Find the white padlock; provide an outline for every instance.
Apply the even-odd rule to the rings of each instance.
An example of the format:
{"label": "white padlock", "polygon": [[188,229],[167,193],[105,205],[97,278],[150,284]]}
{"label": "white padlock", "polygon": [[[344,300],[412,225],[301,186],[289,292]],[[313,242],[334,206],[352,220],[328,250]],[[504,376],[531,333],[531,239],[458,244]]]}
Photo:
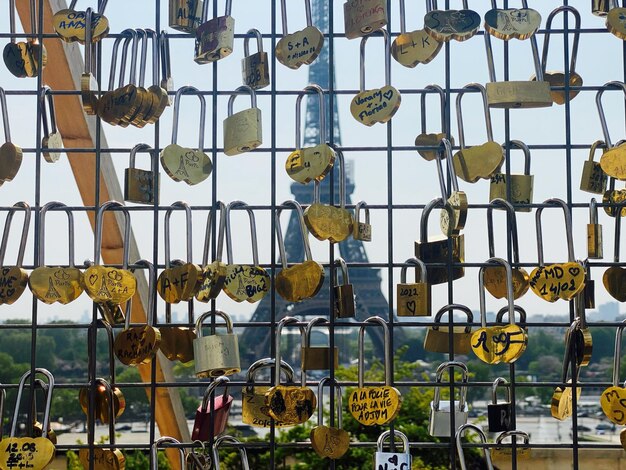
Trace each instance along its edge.
{"label": "white padlock", "polygon": [[403,446],[403,452],[383,452],[383,446],[386,439],[392,436],[390,431],[384,431],[379,437],[377,441],[377,450],[375,454],[375,463],[374,470],[411,470],[411,466],[412,460],[409,447],[409,442],[407,436],[401,432],[397,431],[394,432],[393,437],[401,439]]}

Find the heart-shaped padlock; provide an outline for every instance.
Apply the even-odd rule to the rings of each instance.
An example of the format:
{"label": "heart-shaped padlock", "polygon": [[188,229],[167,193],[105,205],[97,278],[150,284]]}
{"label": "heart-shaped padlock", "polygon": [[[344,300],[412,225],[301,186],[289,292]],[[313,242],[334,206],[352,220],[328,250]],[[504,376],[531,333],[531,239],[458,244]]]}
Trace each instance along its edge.
{"label": "heart-shaped padlock", "polygon": [[486,12],[484,16],[484,26],[486,31],[494,37],[504,40],[516,39],[523,40],[527,39],[534,35],[541,25],[541,15],[536,10],[528,8],[514,9],[499,9],[495,8]]}
{"label": "heart-shaped padlock", "polygon": [[[72,42],[77,41],[84,45],[86,38],[86,11],[77,11],[73,9],[61,9],[53,15],[52,22],[53,29],[62,40],[66,42]],[[98,12],[92,12],[91,20],[92,42],[98,42],[107,35],[109,31],[109,22],[106,16],[105,17],[102,10]]]}
{"label": "heart-shaped padlock", "polygon": [[606,24],[607,30],[622,40],[626,40],[626,8],[619,7],[615,7],[610,9],[607,15],[606,20]]}
{"label": "heart-shaped padlock", "polygon": [[[31,213],[30,206],[25,202],[18,202],[8,211],[0,249],[0,305],[4,304],[11,305],[20,298],[25,289],[28,284],[28,274],[22,267],[30,223],[30,217]],[[5,266],[4,261],[13,218],[17,210],[24,210],[24,219],[19,249],[17,256],[16,266]]]}
{"label": "heart-shaped padlock", "polygon": [[95,265],[90,267],[85,271],[84,278],[85,289],[88,295],[97,303],[108,303],[120,305],[126,302],[135,294],[136,288],[136,280],[132,273],[126,269],[111,268],[100,265]]}
{"label": "heart-shaped padlock", "polygon": [[25,437],[23,438],[9,437],[2,440],[2,446],[0,446],[0,468],[9,470],[16,468],[27,468],[31,470],[42,470],[51,463],[55,455],[55,446],[51,441],[44,437],[35,438]]}
{"label": "heart-shaped padlock", "polygon": [[332,380],[334,388],[335,394],[335,411],[336,427],[331,427],[323,425],[323,386],[331,380],[328,376],[320,380],[318,387],[318,425],[311,429],[310,436],[311,444],[314,450],[321,458],[339,459],[347,452],[350,442],[350,434],[342,428],[342,392],[339,383],[334,379]]}
{"label": "heart-shaped padlock", "polygon": [[432,61],[438,54],[441,49],[443,44],[432,37],[423,29],[406,32],[406,18],[404,4],[405,0],[400,0],[402,7],[400,10],[400,19],[401,33],[393,42],[391,48],[391,53],[395,60],[405,67],[414,68],[418,63],[426,64]]}
{"label": "heart-shaped padlock", "polygon": [[467,9],[457,10],[432,10],[431,1],[427,5],[427,12],[424,18],[424,30],[437,41],[448,42],[453,39],[459,41],[464,41],[474,36],[480,28],[481,18],[479,14],[472,10]]}
{"label": "heart-shaped padlock", "polygon": [[[307,17],[307,27],[294,33],[288,34],[286,30],[283,31],[283,36],[276,45],[275,49],[276,59],[281,63],[291,69],[298,69],[301,65],[313,63],[318,56],[324,44],[324,35],[314,26],[312,26],[310,17]],[[286,29],[286,19],[284,25]]]}
{"label": "heart-shaped padlock", "polygon": [[[226,227],[226,213],[227,207],[223,202],[217,201],[216,205],[217,209],[212,209],[209,213],[207,220],[202,265],[202,276],[195,296],[198,301],[206,303],[217,297],[222,290],[224,286],[226,278],[226,272],[227,264],[222,262],[222,258]],[[220,210],[220,221],[218,231],[218,238],[216,254],[216,259],[211,263],[208,262],[211,245],[211,240],[212,220],[216,210]]]}
{"label": "heart-shaped padlock", "polygon": [[89,468],[90,456],[93,456],[94,467],[100,470],[124,470],[126,459],[120,450],[115,449],[115,450],[99,448],[93,449],[93,454],[90,453],[90,449],[86,448],[79,449],[79,459],[84,468]]}

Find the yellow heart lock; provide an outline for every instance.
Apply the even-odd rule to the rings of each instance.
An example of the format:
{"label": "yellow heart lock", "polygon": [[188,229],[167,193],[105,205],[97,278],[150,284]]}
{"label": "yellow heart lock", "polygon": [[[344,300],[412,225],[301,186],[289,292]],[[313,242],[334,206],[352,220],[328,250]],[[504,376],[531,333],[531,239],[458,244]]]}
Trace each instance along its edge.
{"label": "yellow heart lock", "polygon": [[[227,265],[222,262],[223,247],[224,243],[226,222],[226,206],[222,201],[217,201],[216,207],[211,209],[207,218],[202,264],[202,271],[200,281],[195,296],[196,300],[205,303],[217,297],[222,290],[225,282]],[[211,249],[211,243],[212,221],[218,209],[220,213],[220,222],[218,228],[218,238],[216,254],[216,259],[211,263],[209,263],[209,253]]]}
{"label": "yellow heart lock", "polygon": [[184,364],[194,359],[193,348],[193,342],[196,338],[196,334],[194,328],[182,327],[174,327],[170,326],[166,327],[161,326],[159,330],[161,337],[159,348],[164,355],[171,361],[177,360]]}
{"label": "yellow heart lock", "polygon": [[[602,99],[605,91],[617,89],[622,92],[626,97],[626,85],[618,81],[609,81],[596,93],[596,102],[601,125],[607,150],[601,155],[600,164],[603,172],[610,177],[621,180],[626,180],[626,144],[623,140],[614,145],[612,144]],[[616,194],[615,201],[611,200],[607,202],[621,202],[625,196],[622,194]],[[610,190],[614,191],[614,182],[612,179]],[[611,12],[618,9],[614,8]],[[607,195],[605,192],[605,200]],[[613,216],[609,211],[609,215]],[[625,215],[623,210],[622,215]]]}
{"label": "yellow heart lock", "polygon": [[[312,26],[310,16],[307,16],[307,27],[289,35],[286,30],[286,17],[283,26],[283,36],[276,45],[275,52],[277,60],[288,68],[297,69],[301,66],[313,63],[318,56],[324,44],[324,35],[314,26]],[[287,14],[283,11],[283,17]]]}
{"label": "yellow heart lock", "polygon": [[[466,193],[459,190],[458,182],[456,172],[452,160],[452,147],[450,142],[446,139],[442,139],[438,152],[439,156],[436,161],[440,188],[442,197],[441,201],[446,201],[444,206],[440,212],[440,227],[443,233],[446,237],[455,236],[459,236],[466,223],[468,208],[468,202]],[[450,182],[450,188],[446,188],[446,179],[444,175],[442,160],[445,160],[447,165],[447,172]]]}
{"label": "yellow heart lock", "polygon": [[15,76],[19,78],[23,78],[31,75],[36,68],[34,61],[29,52],[29,48],[27,42],[10,42],[4,47],[3,54],[3,59],[8,70]]}
{"label": "yellow heart lock", "polygon": [[[52,22],[53,29],[62,40],[66,42],[72,42],[77,41],[84,45],[86,38],[86,11],[78,11],[71,9],[62,9],[53,15]],[[92,41],[96,42],[105,37],[109,31],[109,23],[107,18],[103,14],[103,12],[93,12],[91,21]]]}
{"label": "yellow heart lock", "polygon": [[349,450],[350,438],[349,433],[343,429],[342,422],[343,407],[342,406],[342,391],[340,386],[336,379],[332,379],[335,395],[335,413],[336,427],[331,427],[323,425],[323,386],[332,380],[328,377],[325,377],[320,380],[318,387],[318,424],[311,430],[310,435],[311,444],[314,450],[321,458],[339,459]]}
{"label": "yellow heart lock", "polygon": [[[28,284],[28,274],[22,267],[30,223],[31,210],[29,205],[25,202],[18,202],[8,211],[3,233],[2,240],[0,244],[0,305],[6,304],[11,305],[21,297]],[[24,210],[24,218],[20,244],[17,257],[16,266],[5,266],[4,261],[13,218],[18,209]]]}
{"label": "yellow heart lock", "polygon": [[[446,96],[444,90],[438,85],[432,84],[424,87],[421,93],[420,105],[421,119],[421,133],[415,138],[415,145],[419,154],[427,161],[431,161],[437,158],[439,148],[443,139],[447,139],[454,146],[454,140],[450,134],[446,117]],[[439,97],[440,119],[440,126],[441,132],[435,133],[427,133],[427,119],[426,98],[428,94],[435,94]],[[421,147],[434,147],[435,150],[422,149]]]}
{"label": "yellow heart lock", "polygon": [[405,0],[400,0],[401,7],[400,12],[400,21],[401,33],[393,42],[391,48],[391,54],[397,62],[406,67],[413,68],[419,63],[426,64],[430,62],[437,56],[441,49],[443,44],[435,39],[427,33],[424,29],[412,31],[407,33],[406,29]]}
{"label": "yellow heart lock", "polygon": [[611,148],[602,154],[600,161],[601,168],[604,173],[609,176],[621,180],[626,180],[626,143]]}
{"label": "yellow heart lock", "polygon": [[626,40],[626,8],[616,7],[610,9],[608,14],[606,18],[606,24],[607,30],[622,40]]}
{"label": "yellow heart lock", "polygon": [[[608,293],[619,302],[626,302],[626,270],[618,266],[611,266],[603,273],[603,283]],[[621,217],[615,217],[615,228],[614,237],[615,241],[614,248],[614,263],[620,263],[620,242],[619,242],[621,230]],[[622,210],[624,204],[620,204],[617,210]]]}
{"label": "yellow heart lock", "polygon": [[601,407],[606,417],[612,422],[619,425],[626,425],[626,388],[619,386],[619,376],[621,361],[621,351],[623,330],[626,326],[626,321],[623,321],[618,327],[616,331],[614,355],[613,360],[613,367],[612,386],[605,389],[602,393],[600,400]]}
{"label": "yellow heart lock", "polygon": [[616,217],[619,213],[620,217],[626,217],[626,206],[622,203],[626,202],[626,189],[615,190],[615,179],[610,177],[609,188],[603,194],[602,202],[605,204],[604,209],[605,213],[611,217]]}
{"label": "yellow heart lock", "polygon": [[486,12],[484,16],[484,26],[486,31],[494,37],[504,40],[516,39],[523,40],[527,39],[534,35],[541,25],[541,15],[536,10],[528,8],[516,9],[499,9],[495,8]]}
{"label": "yellow heart lock", "polygon": [[424,28],[428,34],[438,41],[447,42],[451,40],[464,41],[474,36],[480,28],[481,18],[479,14],[472,10],[467,9],[457,10],[432,10],[432,6],[429,2],[426,14],[424,18]]}

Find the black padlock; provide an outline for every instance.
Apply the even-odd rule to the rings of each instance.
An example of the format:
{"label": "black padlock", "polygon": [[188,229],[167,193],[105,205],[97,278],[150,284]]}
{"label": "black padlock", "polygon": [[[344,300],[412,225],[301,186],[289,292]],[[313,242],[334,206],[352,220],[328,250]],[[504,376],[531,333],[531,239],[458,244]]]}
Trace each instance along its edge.
{"label": "black padlock", "polygon": [[488,426],[489,432],[497,432],[508,431],[512,429],[512,405],[510,397],[510,389],[506,386],[507,401],[503,403],[498,403],[497,398],[497,389],[499,385],[508,385],[508,382],[503,378],[499,377],[494,382],[492,388],[492,403],[488,404],[487,410],[488,418]]}

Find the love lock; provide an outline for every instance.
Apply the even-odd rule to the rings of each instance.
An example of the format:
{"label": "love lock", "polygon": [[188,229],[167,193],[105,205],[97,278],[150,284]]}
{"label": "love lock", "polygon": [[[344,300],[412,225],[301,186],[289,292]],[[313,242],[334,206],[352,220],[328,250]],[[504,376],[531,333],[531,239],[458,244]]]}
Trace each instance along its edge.
{"label": "love lock", "polygon": [[[446,98],[444,90],[438,85],[432,84],[426,86],[421,93],[420,107],[421,111],[421,133],[415,138],[415,145],[419,154],[427,161],[431,161],[436,159],[438,155],[438,150],[443,139],[447,139],[454,146],[454,140],[450,133],[448,124]],[[426,105],[425,101],[428,93],[436,93],[439,97],[440,104],[441,132],[437,133],[427,133]],[[437,150],[432,150],[420,149],[420,147],[435,147]]]}
{"label": "love lock", "polygon": [[461,439],[468,430],[472,430],[478,434],[481,443],[485,458],[485,462],[487,470],[493,470],[494,468],[492,462],[489,448],[485,446],[487,443],[487,439],[485,434],[481,428],[473,424],[464,424],[458,428],[455,435],[456,446],[460,464],[462,470],[467,470],[468,468],[466,463]]}
{"label": "love lock", "polygon": [[[244,85],[237,88],[234,93],[230,95],[228,102],[228,115],[223,124],[224,146],[224,154],[230,156],[236,155],[250,151],[258,147],[262,144],[262,126],[261,111],[257,106],[256,94],[252,88]],[[233,114],[233,107],[235,98],[242,92],[250,94],[251,100],[251,107]]]}
{"label": "love lock", "polygon": [[281,8],[283,36],[277,43],[275,49],[276,59],[285,66],[292,69],[297,69],[303,65],[308,65],[314,62],[321,51],[324,44],[324,36],[317,27],[313,26],[312,22],[311,7],[310,0],[305,0],[305,7],[307,27],[294,33],[288,33],[286,0],[281,0]]}
{"label": "love lock", "polygon": [[[466,306],[458,304],[450,304],[441,308],[436,314],[432,325],[427,330],[424,342],[424,350],[431,352],[463,354],[467,354],[472,350],[471,346],[473,314],[471,310]],[[452,315],[455,310],[459,310],[467,315],[467,326],[452,326],[452,339],[453,351],[449,349],[450,339],[450,327],[448,323],[443,323],[442,318],[445,313]]]}
{"label": "love lock", "polygon": [[[29,277],[27,272],[22,268],[24,256],[30,224],[31,208],[27,203],[22,201],[17,203],[8,211],[4,227],[2,238],[0,245],[0,305],[11,305],[21,297],[28,284]],[[18,210],[24,210],[24,219],[20,243],[17,257],[16,266],[5,266],[4,261],[13,218],[15,214]],[[40,243],[43,243],[43,239],[40,239]]]}
{"label": "love lock", "polygon": [[[526,432],[518,430],[511,430],[503,432],[497,436],[495,443],[496,443],[496,447],[492,451],[494,460],[499,459],[506,459],[506,461],[511,461],[511,456],[515,451],[516,458],[518,460],[528,460],[531,456],[531,448],[529,444],[530,436]],[[506,445],[504,443],[504,439],[511,438],[511,441],[516,440],[515,450],[513,448],[512,444]],[[521,438],[523,442],[519,443],[516,438]]]}
{"label": "love lock", "polygon": [[169,0],[169,26],[174,29],[186,33],[194,33],[197,28],[201,23],[203,10],[203,0]]}
{"label": "love lock", "polygon": [[575,371],[572,369],[571,376],[576,378],[577,383],[581,367],[580,355],[578,351],[578,342],[573,337],[580,330],[581,324],[580,318],[577,317],[572,323],[565,336],[565,348],[561,381],[563,385],[557,386],[553,393],[551,401],[551,414],[554,418],[562,421],[571,416],[573,412],[573,403],[572,399],[573,391],[575,387],[576,400],[579,401],[582,389],[581,387],[567,386],[565,384],[572,384],[572,379],[567,379],[573,355],[576,364]]}
{"label": "love lock", "polygon": [[343,4],[344,12],[344,20],[345,34],[347,39],[353,39],[364,36],[383,28],[388,24],[387,3],[385,0],[360,0],[356,1],[348,0]]}
{"label": "love lock", "polygon": [[605,91],[616,88],[622,91],[626,96],[626,84],[616,81],[612,81],[605,84],[596,94],[596,103],[603,133],[607,149],[601,156],[600,163],[602,170],[608,176],[621,180],[626,180],[626,142],[622,140],[613,146],[610,136],[602,101],[602,97]]}
{"label": "love lock", "polygon": [[[318,390],[318,424],[311,429],[310,436],[311,444],[315,452],[322,458],[339,459],[348,451],[350,442],[350,434],[342,428],[342,390],[337,380],[324,377],[319,381]],[[332,427],[323,425],[323,386],[329,382],[331,382],[335,392],[335,414],[336,426]]]}
{"label": "love lock", "polygon": [[3,115],[6,119],[3,116],[3,126],[5,141],[0,147],[0,185],[8,181],[12,181],[17,174],[21,166],[23,157],[23,150],[18,146],[11,142],[10,127],[8,116],[8,109],[6,99],[6,95],[4,89],[0,87],[0,105]]}
{"label": "love lock", "polygon": [[202,10],[202,23],[196,28],[195,33],[196,39],[194,61],[199,64],[205,64],[217,61],[226,57],[232,53],[234,44],[234,37],[235,19],[231,16],[232,4],[232,0],[226,0],[225,5],[225,14],[208,20],[209,4],[209,0],[204,0]]}
{"label": "love lock", "polygon": [[[254,90],[265,88],[270,85],[269,68],[269,61],[268,54],[263,49],[263,39],[261,34],[258,30],[253,28],[247,31],[244,41],[244,57],[241,62],[242,66],[242,73],[243,83]],[[250,55],[249,44],[251,36],[255,38],[257,43],[257,52]]]}
{"label": "love lock", "polygon": [[[193,342],[193,346],[195,363],[195,372],[197,378],[216,377],[223,375],[233,375],[241,371],[240,360],[240,355],[237,335],[233,331],[232,319],[227,313],[217,310],[213,312],[206,312],[198,317],[195,324],[196,338]],[[203,336],[202,329],[203,322],[212,315],[221,317],[224,321],[227,330],[226,334],[214,334],[207,336]]]}
{"label": "love lock", "polygon": [[[500,377],[493,382],[492,389],[492,403],[487,404],[488,426],[489,432],[499,432],[511,430],[513,413],[513,407],[511,401],[509,384],[504,378]],[[502,403],[498,403],[497,396],[497,390],[498,386],[503,386],[505,387],[507,399]]]}
{"label": "love lock", "polygon": [[604,172],[599,162],[594,161],[595,152],[599,149],[603,149],[603,153],[607,151],[607,146],[605,142],[601,140],[597,140],[591,145],[588,159],[584,163],[581,177],[580,190],[583,191],[601,195],[604,194],[607,188],[608,177]]}
{"label": "love lock", "polygon": [[[409,68],[414,68],[418,63],[426,64],[432,61],[439,53],[443,45],[443,43],[435,39],[428,34],[425,29],[417,30],[407,33],[406,28],[406,21],[405,0],[400,0],[400,20],[401,34],[396,37],[391,46],[391,53],[395,60],[402,65]],[[385,8],[386,10],[386,3],[382,2]]]}
{"label": "love lock", "polygon": [[[374,458],[375,464],[374,469],[388,469],[409,470],[412,466],[412,458],[410,452],[409,442],[407,436],[402,432],[395,430],[392,435],[390,430],[384,432],[377,438],[377,449]],[[394,439],[397,437],[403,442],[403,452],[383,452],[384,443],[387,438]]]}
{"label": "love lock", "polygon": [[[430,316],[432,308],[431,295],[431,287],[427,280],[427,274],[426,265],[420,260],[416,258],[411,258],[405,261],[405,266],[401,268],[400,282],[397,286],[397,316]],[[417,275],[414,283],[407,283],[407,275],[408,265],[415,265],[419,270],[419,283]]]}
{"label": "love lock", "polygon": [[[512,140],[508,142],[509,157],[512,148],[516,147],[522,150],[524,154],[525,160],[524,170],[523,174],[508,174],[498,173],[491,177],[490,186],[489,200],[492,201],[497,198],[508,200],[515,205],[515,210],[522,212],[530,212],[531,208],[526,206],[532,204],[533,200],[533,190],[534,176],[530,174],[530,166],[531,162],[530,155],[530,151],[527,145],[518,140]],[[508,190],[510,186],[510,200],[508,197]],[[507,150],[506,145],[502,149]]]}
{"label": "love lock", "polygon": [[613,375],[612,386],[605,389],[602,393],[600,400],[601,407],[606,417],[612,422],[619,425],[626,425],[626,382],[623,387],[619,387],[619,377],[621,358],[621,348],[623,331],[626,326],[626,321],[623,321],[616,331],[614,356],[613,361]]}
{"label": "love lock", "polygon": [[606,26],[607,30],[617,37],[623,40],[626,40],[626,8],[620,7],[618,2],[615,0],[609,0],[609,8],[608,13],[606,16]]}
{"label": "love lock", "polygon": [[[223,202],[217,201],[215,207],[210,210],[207,218],[202,265],[202,272],[200,284],[195,295],[197,301],[206,303],[217,297],[222,290],[226,281],[227,269],[227,264],[222,262],[222,258],[224,242],[226,231],[226,218],[227,207]],[[216,258],[212,263],[208,263],[211,246],[212,221],[218,209],[220,213],[220,222],[217,229],[218,233],[218,238],[216,250]]]}
{"label": "love lock", "polygon": [[[225,376],[220,376],[210,383],[206,390],[201,404],[197,410],[191,436],[192,440],[208,441],[212,437],[214,438],[223,433],[226,427],[233,398],[229,394],[228,383],[231,381]],[[221,396],[215,397],[215,391],[220,384],[225,386],[224,392]]]}
{"label": "love lock", "polygon": [[[442,139],[439,147],[438,156],[436,160],[439,182],[443,201],[447,201],[444,207],[440,212],[440,227],[444,235],[448,237],[453,236],[459,236],[466,223],[468,208],[468,202],[466,193],[459,190],[457,176],[452,157],[452,147],[450,142],[446,139]],[[443,173],[443,167],[442,160],[446,160],[448,177],[450,181],[450,188],[446,188],[446,179]]]}
{"label": "love lock", "polygon": [[[125,168],[124,187],[124,200],[128,202],[132,202],[140,204],[153,204],[158,202],[160,183],[158,172],[153,171],[156,167],[156,152],[148,144],[138,144],[130,151],[129,164],[129,168]],[[136,168],[136,153],[142,151],[149,153],[151,163],[150,170],[145,170]]]}
{"label": "love lock", "polygon": [[[429,435],[437,437],[452,437],[451,417],[451,413],[454,413],[454,426],[457,427],[467,423],[468,413],[466,402],[468,375],[468,371],[467,367],[464,363],[456,361],[442,363],[437,369],[436,374],[436,380],[433,400],[430,404]],[[459,393],[459,400],[457,401],[452,397],[444,402],[440,402],[440,387],[443,386],[442,381],[443,374],[446,369],[450,369],[450,378],[452,382],[453,372],[456,367],[462,371],[462,383]]]}
{"label": "love lock", "polygon": [[427,12],[424,18],[424,28],[427,33],[436,40],[444,42],[449,42],[450,40],[463,41],[471,38],[478,32],[481,22],[481,18],[479,14],[474,11],[469,9],[467,0],[462,1],[463,10],[439,10],[437,0],[433,0],[427,3]]}
{"label": "love lock", "polygon": [[[621,217],[615,217],[614,248],[614,262],[619,265],[610,267],[603,273],[603,283],[608,293],[619,302],[626,302],[626,270],[619,266],[620,262],[620,248],[621,226]],[[626,206],[626,201],[617,206],[619,212]]]}
{"label": "love lock", "polygon": [[99,7],[97,13],[93,12],[90,23],[92,31],[90,40],[86,34],[87,14],[85,11],[78,11],[74,9],[78,0],[72,0],[68,8],[62,9],[58,11],[53,15],[52,22],[53,29],[62,40],[69,43],[76,41],[84,45],[88,40],[95,43],[106,37],[109,31],[109,22],[104,13],[108,1],[99,2]]}

